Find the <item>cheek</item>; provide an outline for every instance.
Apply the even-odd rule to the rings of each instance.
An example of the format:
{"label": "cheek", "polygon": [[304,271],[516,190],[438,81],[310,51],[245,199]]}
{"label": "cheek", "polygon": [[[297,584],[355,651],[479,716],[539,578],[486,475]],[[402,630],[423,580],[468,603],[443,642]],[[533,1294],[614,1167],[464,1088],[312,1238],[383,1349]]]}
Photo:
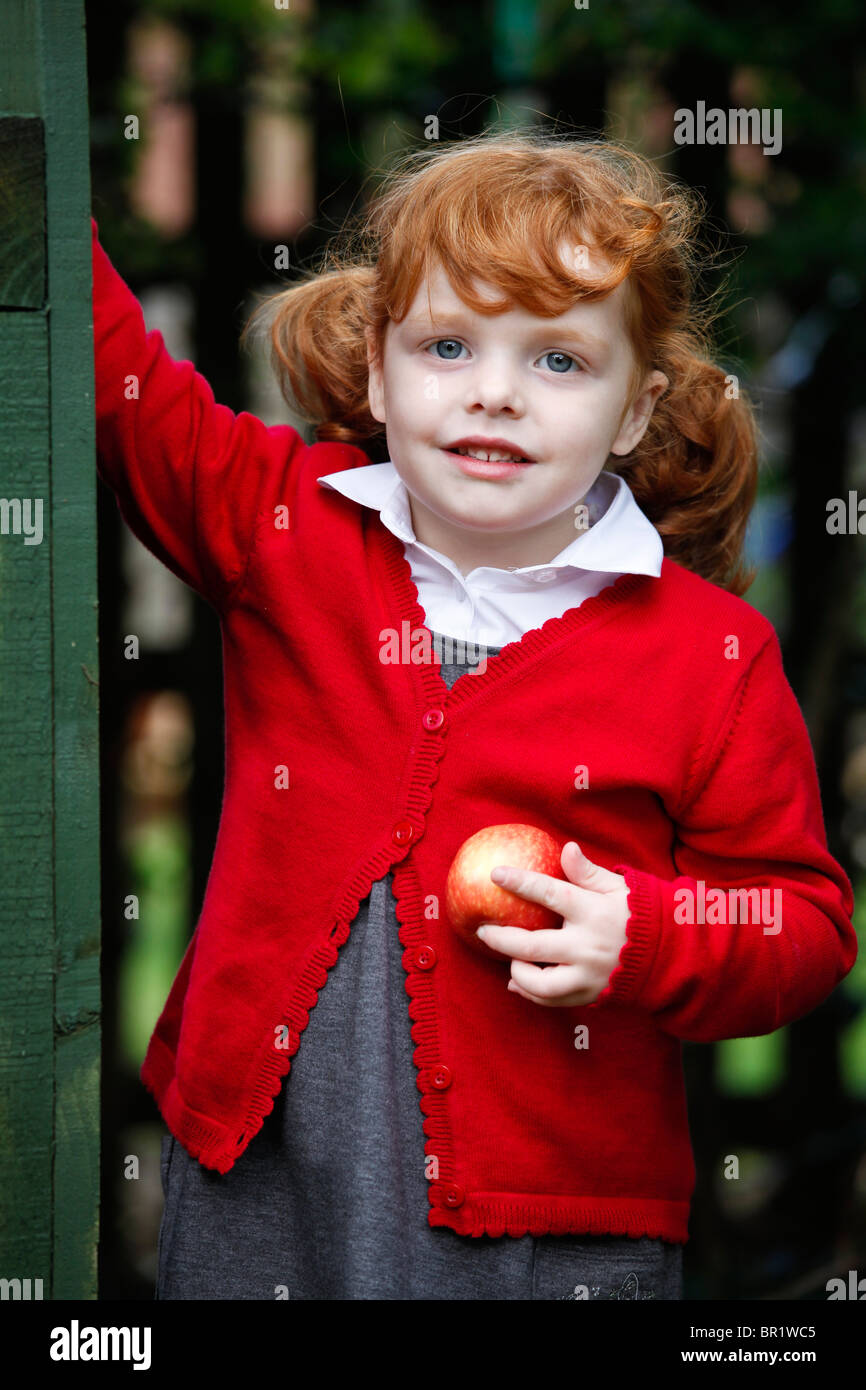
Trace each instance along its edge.
{"label": "cheek", "polygon": [[399,429],[408,435],[426,432],[437,425],[442,413],[442,394],[439,379],[427,370],[405,375],[404,381],[393,383],[390,398],[391,418]]}
{"label": "cheek", "polygon": [[395,364],[384,376],[384,390],[386,403],[396,420],[403,424],[412,419],[414,404],[423,400],[424,371],[408,363]]}
{"label": "cheek", "polygon": [[595,444],[605,442],[617,432],[621,405],[614,392],[605,392],[581,395],[581,399],[562,403],[562,407],[550,416],[552,428],[565,440],[571,440],[578,443]]}

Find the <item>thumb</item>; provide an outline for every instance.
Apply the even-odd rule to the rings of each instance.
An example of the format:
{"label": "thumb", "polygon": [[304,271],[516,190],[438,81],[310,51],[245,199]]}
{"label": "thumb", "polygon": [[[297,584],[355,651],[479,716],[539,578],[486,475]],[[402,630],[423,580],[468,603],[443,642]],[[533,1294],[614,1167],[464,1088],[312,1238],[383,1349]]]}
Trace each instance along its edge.
{"label": "thumb", "polygon": [[569,881],[576,886],[584,888],[590,891],[607,892],[620,887],[622,881],[620,876],[589,860],[575,841],[569,841],[564,845],[561,855],[561,866]]}

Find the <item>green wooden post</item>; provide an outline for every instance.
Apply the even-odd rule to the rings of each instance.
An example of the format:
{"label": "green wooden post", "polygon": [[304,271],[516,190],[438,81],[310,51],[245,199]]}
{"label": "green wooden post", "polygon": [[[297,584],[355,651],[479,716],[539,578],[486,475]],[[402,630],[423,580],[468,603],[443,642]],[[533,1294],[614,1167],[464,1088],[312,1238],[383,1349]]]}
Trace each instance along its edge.
{"label": "green wooden post", "polygon": [[99,941],[98,704],[95,464],[90,249],[89,142],[84,11],[82,0],[6,0],[0,7],[0,1282],[0,1298],[95,1299],[99,1196]]}

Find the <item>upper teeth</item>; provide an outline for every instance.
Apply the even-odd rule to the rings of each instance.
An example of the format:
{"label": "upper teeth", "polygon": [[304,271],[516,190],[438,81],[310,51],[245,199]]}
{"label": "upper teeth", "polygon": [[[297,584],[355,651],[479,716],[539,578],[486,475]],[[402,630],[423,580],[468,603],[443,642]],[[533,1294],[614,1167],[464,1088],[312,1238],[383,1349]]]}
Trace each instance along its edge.
{"label": "upper teeth", "polygon": [[524,461],[522,456],[497,450],[484,449],[474,446],[459,446],[456,451],[460,454],[486,461]]}

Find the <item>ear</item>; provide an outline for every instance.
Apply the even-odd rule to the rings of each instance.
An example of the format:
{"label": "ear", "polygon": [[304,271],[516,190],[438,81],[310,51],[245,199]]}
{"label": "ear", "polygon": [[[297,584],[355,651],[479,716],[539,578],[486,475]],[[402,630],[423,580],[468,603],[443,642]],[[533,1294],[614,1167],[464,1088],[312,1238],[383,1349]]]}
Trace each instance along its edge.
{"label": "ear", "polygon": [[374,419],[382,423],[386,422],[384,399],[384,385],[382,363],[381,357],[378,352],[374,332],[368,325],[365,329],[365,334],[367,349],[368,373],[368,400],[371,413]]}
{"label": "ear", "polygon": [[669,385],[669,379],[660,371],[652,371],[646,378],[642,388],[623,418],[619,431],[609,451],[618,455],[626,455],[631,452],[644,435],[657,399]]}

